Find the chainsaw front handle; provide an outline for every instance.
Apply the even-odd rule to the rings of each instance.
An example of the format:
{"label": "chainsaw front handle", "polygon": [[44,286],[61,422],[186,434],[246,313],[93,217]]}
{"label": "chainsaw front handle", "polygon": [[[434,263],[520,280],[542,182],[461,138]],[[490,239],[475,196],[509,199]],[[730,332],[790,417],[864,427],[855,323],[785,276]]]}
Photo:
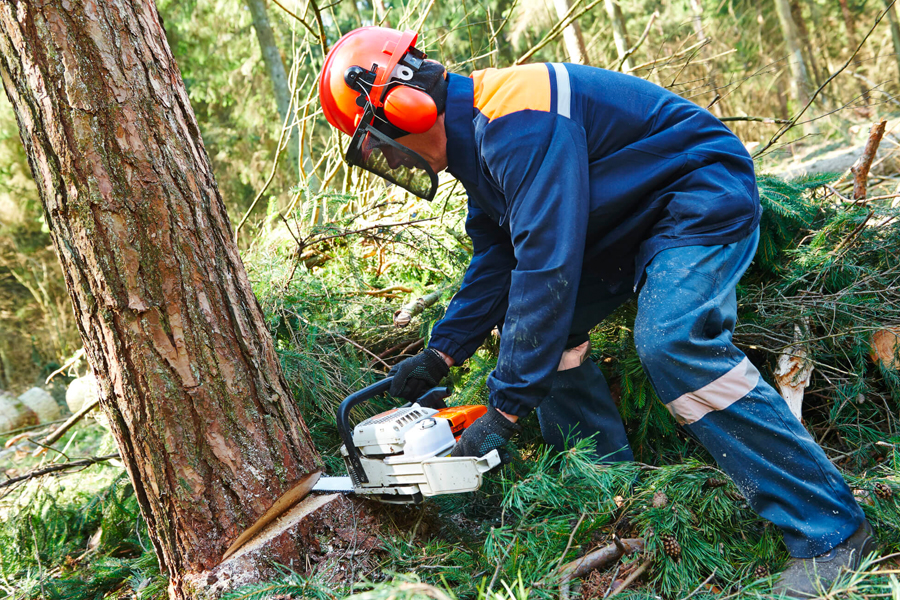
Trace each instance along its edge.
{"label": "chainsaw front handle", "polygon": [[358,483],[368,483],[369,479],[364,470],[360,460],[360,454],[353,442],[352,434],[353,430],[349,422],[350,413],[353,408],[382,394],[388,392],[394,376],[389,376],[356,392],[345,398],[339,406],[337,413],[337,426],[340,437],[347,451],[349,462],[354,476]]}
{"label": "chainsaw front handle", "polygon": [[[365,402],[375,398],[389,391],[394,376],[389,376],[376,383],[368,386],[346,397],[339,406],[337,413],[337,426],[340,437],[347,451],[352,474],[359,483],[370,483],[360,460],[360,453],[353,442],[353,428],[350,424],[350,413],[353,408]],[[448,407],[443,400],[451,395],[451,389],[447,387],[437,387],[431,389],[418,399],[417,403],[422,406],[439,410]],[[411,406],[409,402],[403,406]]]}

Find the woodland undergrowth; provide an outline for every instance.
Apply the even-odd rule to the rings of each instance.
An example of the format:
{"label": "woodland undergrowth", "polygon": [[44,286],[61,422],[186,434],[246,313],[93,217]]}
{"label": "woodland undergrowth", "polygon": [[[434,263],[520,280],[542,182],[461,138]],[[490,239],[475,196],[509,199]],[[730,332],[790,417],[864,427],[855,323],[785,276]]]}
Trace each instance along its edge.
{"label": "woodland undergrowth", "polygon": [[[420,506],[391,508],[396,520],[414,527],[385,527],[377,568],[357,571],[352,582],[327,563],[307,573],[285,572],[280,580],[239,590],[229,598],[245,600],[279,597],[381,599],[405,597],[511,599],[560,597],[559,566],[618,537],[645,539],[646,550],[572,584],[570,594],[600,599],[649,558],[647,574],[618,595],[633,597],[762,597],[787,557],[779,532],[756,515],[703,448],[678,427],[654,395],[635,353],[631,332],[636,305],[628,302],[592,333],[593,359],[601,365],[617,398],[639,463],[611,466],[593,464],[582,446],[558,455],[542,445],[536,420],[526,418],[513,463],[490,475],[479,493],[435,498]],[[816,367],[804,401],[804,423],[852,485],[882,544],[883,557],[900,550],[900,373],[872,358],[871,334],[900,326],[900,226],[891,199],[861,204],[841,200],[843,184],[835,174],[787,181],[768,176],[758,178],[765,211],[758,257],[739,287],[740,322],[734,338],[771,381],[775,359],[796,341],[796,324],[802,324],[802,343]],[[313,194],[290,215],[275,214],[244,256],[295,397],[332,474],[343,473],[333,412],[343,397],[382,376],[389,366],[418,351],[456,286],[470,255],[463,236],[464,206],[456,190],[445,189],[435,204],[409,203],[383,196],[360,207],[339,194],[323,198]],[[165,578],[159,574],[129,483],[117,468],[106,465],[55,480],[32,482],[4,499],[4,518],[0,528],[0,591],[10,598],[164,598]],[[461,368],[452,369],[453,403],[486,402],[486,377],[496,362],[498,343],[494,336]],[[897,591],[896,560],[889,557],[838,583],[847,598],[888,596]],[[442,298],[403,327],[394,326],[394,312],[411,299],[436,291]]]}

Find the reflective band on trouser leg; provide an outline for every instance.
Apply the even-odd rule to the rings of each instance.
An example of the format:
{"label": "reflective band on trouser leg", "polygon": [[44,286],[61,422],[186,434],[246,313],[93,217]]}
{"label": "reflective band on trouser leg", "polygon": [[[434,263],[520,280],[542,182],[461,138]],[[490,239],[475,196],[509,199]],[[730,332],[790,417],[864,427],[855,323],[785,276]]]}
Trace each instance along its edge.
{"label": "reflective band on trouser leg", "polygon": [[864,517],[842,477],[774,389],[762,379],[746,357],[731,343],[737,312],[735,285],[754,256],[755,236],[726,246],[672,248],[658,253],[646,270],[646,283],[640,292],[634,334],[640,358],[660,399],[713,456],[722,470],[731,476],[755,511],[779,527],[793,556],[808,557],[822,554],[854,533]]}
{"label": "reflective band on trouser leg", "polygon": [[760,376],[758,371],[749,360],[745,357],[738,365],[714,381],[694,392],[687,393],[674,400],[667,405],[668,409],[680,424],[685,425],[694,423],[710,412],[724,409],[744,397],[757,385]]}

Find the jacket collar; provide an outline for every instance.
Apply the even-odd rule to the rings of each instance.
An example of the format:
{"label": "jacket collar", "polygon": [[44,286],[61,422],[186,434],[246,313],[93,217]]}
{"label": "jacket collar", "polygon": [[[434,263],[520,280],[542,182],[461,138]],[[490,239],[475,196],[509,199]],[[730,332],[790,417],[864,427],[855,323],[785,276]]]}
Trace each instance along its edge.
{"label": "jacket collar", "polygon": [[449,77],[445,121],[447,144],[448,172],[464,183],[477,186],[478,176],[476,157],[477,153],[474,130],[474,84],[473,79],[450,73]]}

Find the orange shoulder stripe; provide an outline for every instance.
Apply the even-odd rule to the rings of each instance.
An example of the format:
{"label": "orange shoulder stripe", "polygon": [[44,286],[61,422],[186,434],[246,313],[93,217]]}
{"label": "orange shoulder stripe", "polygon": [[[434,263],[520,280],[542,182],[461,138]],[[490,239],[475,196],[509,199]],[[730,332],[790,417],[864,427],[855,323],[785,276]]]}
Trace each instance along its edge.
{"label": "orange shoulder stripe", "polygon": [[551,91],[548,67],[543,64],[530,64],[500,69],[492,68],[472,73],[471,77],[474,81],[474,95],[475,107],[490,120],[522,110],[535,110],[549,112],[551,105]]}

